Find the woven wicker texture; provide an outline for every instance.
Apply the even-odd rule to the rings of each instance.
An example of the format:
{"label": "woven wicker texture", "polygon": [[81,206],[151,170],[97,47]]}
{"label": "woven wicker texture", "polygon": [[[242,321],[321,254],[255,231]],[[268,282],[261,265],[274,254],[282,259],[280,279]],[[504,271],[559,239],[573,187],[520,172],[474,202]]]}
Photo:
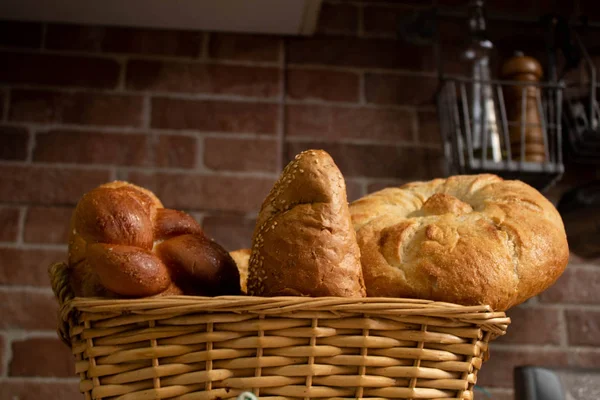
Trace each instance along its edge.
{"label": "woven wicker texture", "polygon": [[344,398],[351,399],[473,399],[472,390],[491,339],[504,333],[510,321],[503,312],[493,312],[486,306],[467,307],[423,300],[376,298],[357,299],[280,297],[276,298],[242,297],[166,297],[153,299],[117,300],[72,298],[68,290],[65,265],[57,264],[51,268],[53,288],[61,305],[61,336],[71,347],[76,360],[76,370],[81,379],[80,388],[86,399],[229,399],[249,390],[261,398],[280,399]]}

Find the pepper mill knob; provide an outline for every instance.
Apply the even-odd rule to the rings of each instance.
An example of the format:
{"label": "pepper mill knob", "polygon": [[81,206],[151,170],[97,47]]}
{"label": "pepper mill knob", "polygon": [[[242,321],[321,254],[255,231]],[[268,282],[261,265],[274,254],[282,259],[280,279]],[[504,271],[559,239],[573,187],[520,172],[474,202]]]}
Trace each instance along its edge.
{"label": "pepper mill knob", "polygon": [[527,80],[539,82],[543,75],[542,67],[536,59],[525,55],[521,52],[517,52],[502,65],[501,76],[505,78],[520,78],[518,79],[509,79],[512,80]]}
{"label": "pepper mill knob", "polygon": [[[545,162],[545,149],[544,136],[538,104],[538,99],[541,100],[539,86],[514,84],[509,83],[504,86],[504,97],[509,127],[509,133],[511,145],[512,158],[517,160],[521,159],[521,152],[524,145],[524,160],[534,162]],[[544,74],[539,62],[535,59],[518,52],[504,63],[501,70],[501,79],[517,82],[527,82],[538,83]],[[524,121],[524,135],[521,133]],[[525,107],[522,106],[525,101]]]}

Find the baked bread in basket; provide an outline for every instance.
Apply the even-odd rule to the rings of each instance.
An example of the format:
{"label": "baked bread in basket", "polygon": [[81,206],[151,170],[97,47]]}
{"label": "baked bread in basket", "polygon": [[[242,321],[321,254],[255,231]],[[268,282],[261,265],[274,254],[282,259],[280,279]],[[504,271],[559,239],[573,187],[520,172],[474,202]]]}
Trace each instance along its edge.
{"label": "baked bread in basket", "polygon": [[[328,398],[380,399],[385,398],[472,399],[478,371],[489,354],[489,342],[506,331],[510,321],[502,311],[542,291],[556,280],[566,265],[568,249],[561,222],[551,204],[529,186],[489,175],[456,177],[412,184],[375,193],[347,205],[344,179],[331,157],[323,151],[313,150],[300,154],[286,169],[261,208],[251,247],[229,253],[203,235],[201,228],[187,214],[166,210],[150,192],[124,183],[111,183],[101,189],[121,190],[127,200],[111,202],[116,192],[83,198],[74,214],[69,263],[51,266],[50,272],[54,291],[61,306],[59,329],[62,338],[73,350],[82,393],[89,399],[230,399],[248,391],[261,398],[285,399]],[[150,224],[150,233],[137,229]]]}

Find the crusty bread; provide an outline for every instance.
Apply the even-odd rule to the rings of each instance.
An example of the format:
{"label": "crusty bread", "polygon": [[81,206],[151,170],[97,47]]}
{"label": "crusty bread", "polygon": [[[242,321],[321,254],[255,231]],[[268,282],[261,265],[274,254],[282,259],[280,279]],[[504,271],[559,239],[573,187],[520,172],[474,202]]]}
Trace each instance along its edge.
{"label": "crusty bread", "polygon": [[85,194],[78,203],[72,217],[69,242],[69,261],[71,285],[76,296],[117,298],[183,294],[200,295],[240,294],[239,275],[233,260],[221,246],[205,237],[199,224],[187,213],[163,208],[161,203],[152,192],[129,183],[116,181],[103,185]]}
{"label": "crusty bread", "polygon": [[365,291],[360,262],[360,255],[349,213],[344,179],[331,157],[325,152],[318,149],[301,153],[288,165],[263,203],[253,236],[248,275],[248,291],[250,295],[271,296],[326,296],[365,297]]}
{"label": "crusty bread", "polygon": [[387,297],[414,297],[469,305],[486,304],[497,310],[505,310],[534,296],[552,285],[566,268],[569,252],[562,220],[553,205],[536,190],[522,182],[503,180],[496,176],[486,175],[461,176],[409,184],[396,188],[384,189],[356,201],[350,205],[351,214],[361,252],[364,277],[368,295]]}
{"label": "crusty bread", "polygon": [[237,265],[240,276],[240,283],[242,293],[247,293],[248,266],[251,253],[251,249],[238,249],[240,250],[233,251],[229,253]]}

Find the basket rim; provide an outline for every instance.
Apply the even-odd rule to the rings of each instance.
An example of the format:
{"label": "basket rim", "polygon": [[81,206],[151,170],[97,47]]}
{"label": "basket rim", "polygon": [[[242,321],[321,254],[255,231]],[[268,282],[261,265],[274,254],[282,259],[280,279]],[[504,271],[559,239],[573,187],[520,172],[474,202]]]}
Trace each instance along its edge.
{"label": "basket rim", "polygon": [[346,297],[311,297],[289,296],[282,297],[232,296],[205,297],[199,296],[169,296],[134,299],[116,299],[75,297],[68,282],[68,268],[65,263],[56,263],[49,269],[53,290],[59,304],[59,332],[62,339],[69,344],[69,325],[73,326],[81,313],[122,315],[127,314],[158,316],[169,314],[216,313],[243,313],[264,316],[273,316],[298,312],[326,313],[332,316],[361,315],[371,317],[411,316],[429,318],[439,318],[476,325],[484,331],[490,332],[495,336],[504,335],[511,320],[503,311],[493,311],[489,305],[468,306],[451,303],[420,299],[377,297],[354,298]]}
{"label": "basket rim", "polygon": [[417,299],[368,297],[364,298],[322,297],[305,297],[293,296],[279,297],[233,296],[203,297],[199,296],[166,296],[157,298],[131,299],[113,299],[76,297],[66,301],[61,308],[62,319],[66,322],[76,313],[106,313],[150,315],[202,313],[244,313],[268,316],[296,312],[327,312],[333,314],[367,314],[371,316],[384,316],[389,315],[435,317],[476,324],[487,330],[498,332],[504,332],[510,323],[510,318],[502,311],[494,311],[487,305],[471,306]]}
{"label": "basket rim", "polygon": [[[200,311],[231,311],[233,307],[240,311],[245,311],[253,313],[278,312],[289,312],[298,309],[305,311],[331,311],[368,312],[367,308],[390,310],[401,310],[409,314],[418,313],[423,315],[446,314],[453,314],[457,315],[478,313],[484,315],[488,318],[495,318],[506,315],[503,311],[493,311],[489,305],[480,305],[470,306],[424,299],[380,297],[324,297],[290,296],[267,297],[242,295],[230,296],[199,296],[178,295],[144,298],[120,299],[111,299],[96,297],[75,297],[67,301],[71,308],[83,309],[100,312],[105,307],[121,307],[130,311],[142,311],[165,307],[187,306],[192,313],[196,308]],[[361,306],[370,305],[359,311]]]}

